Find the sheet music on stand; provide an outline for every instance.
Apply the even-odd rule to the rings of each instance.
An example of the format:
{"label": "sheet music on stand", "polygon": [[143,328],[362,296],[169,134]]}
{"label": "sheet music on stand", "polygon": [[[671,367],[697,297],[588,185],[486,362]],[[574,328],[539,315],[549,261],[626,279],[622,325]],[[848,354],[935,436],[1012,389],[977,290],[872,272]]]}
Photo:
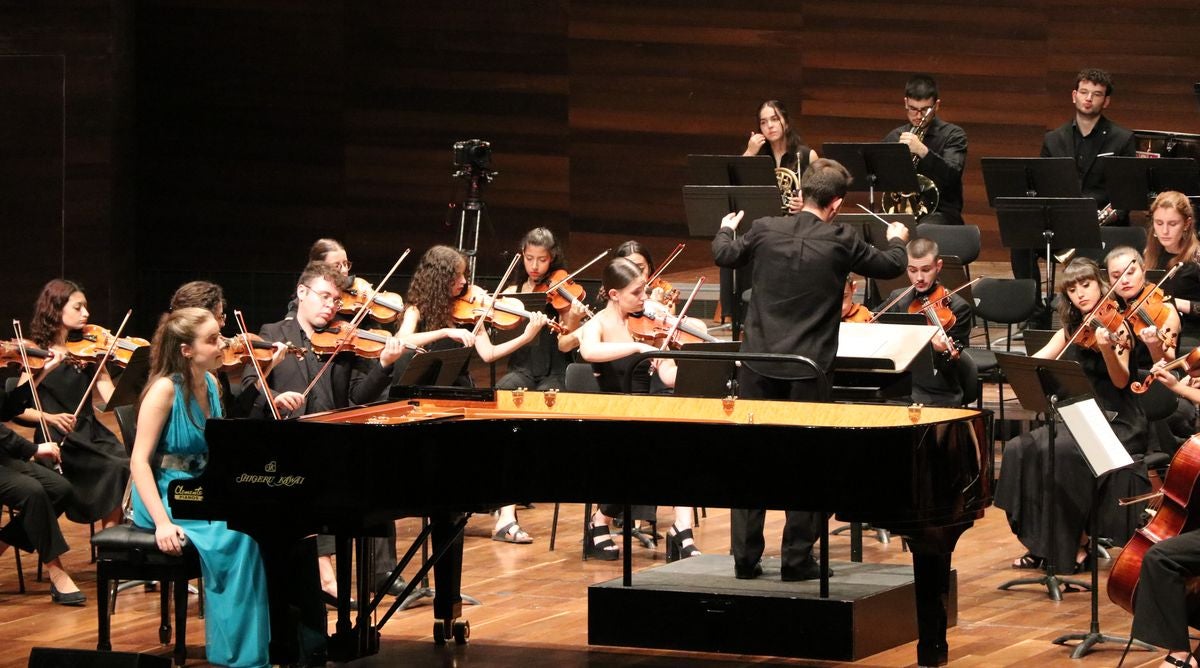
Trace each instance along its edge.
{"label": "sheet music on stand", "polygon": [[1121,443],[1096,401],[1091,397],[1082,397],[1056,403],[1056,410],[1072,435],[1095,477],[1099,477],[1114,470],[1133,465],[1134,461]]}
{"label": "sheet music on stand", "polygon": [[840,324],[837,355],[838,365],[851,364],[860,369],[862,362],[849,362],[849,360],[869,360],[875,364],[869,368],[902,370],[908,368],[919,353],[923,351],[937,331],[936,327],[925,325],[870,323],[850,323],[844,322]]}

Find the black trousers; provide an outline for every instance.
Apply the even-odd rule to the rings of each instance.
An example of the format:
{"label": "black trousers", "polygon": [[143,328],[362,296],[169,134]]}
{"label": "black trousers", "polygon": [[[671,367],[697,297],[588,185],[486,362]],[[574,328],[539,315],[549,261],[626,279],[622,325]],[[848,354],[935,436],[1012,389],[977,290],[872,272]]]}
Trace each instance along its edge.
{"label": "black trousers", "polygon": [[[396,545],[395,523],[389,525],[388,535],[383,537],[374,537],[370,539],[376,572],[372,576],[372,590],[378,590],[380,585],[385,582],[391,571],[396,565],[398,560]],[[336,542],[333,536],[321,534],[316,538],[317,552],[319,556],[329,556],[335,553]]]}
{"label": "black trousers", "polygon": [[0,467],[0,502],[18,511],[18,517],[0,529],[0,540],[26,552],[37,552],[42,563],[48,563],[56,559],[69,550],[58,524],[58,516],[64,512],[71,499],[72,486],[63,476],[45,466],[25,461],[7,460]]}
{"label": "black trousers", "polygon": [[[786,511],[784,529],[781,546],[781,567],[784,572],[800,570],[812,559],[812,550],[820,531],[821,514],[808,511]],[[766,513],[765,509],[731,509],[731,549],[737,570],[747,571],[753,568],[761,558],[765,545],[763,533]],[[740,397],[748,399],[774,399],[799,401],[819,399],[819,388],[815,380],[788,380],[762,376],[743,365],[739,372]]]}
{"label": "black trousers", "polygon": [[1190,651],[1188,626],[1199,621],[1197,611],[1187,604],[1187,579],[1200,576],[1200,529],[1195,529],[1158,543],[1148,550],[1142,562],[1134,606],[1134,616],[1131,633],[1137,639],[1173,651]]}

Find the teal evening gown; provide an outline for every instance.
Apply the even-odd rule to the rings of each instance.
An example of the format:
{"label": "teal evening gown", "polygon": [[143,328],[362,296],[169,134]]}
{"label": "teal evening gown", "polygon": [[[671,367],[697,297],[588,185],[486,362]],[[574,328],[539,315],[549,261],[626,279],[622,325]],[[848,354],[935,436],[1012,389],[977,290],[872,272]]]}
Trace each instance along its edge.
{"label": "teal evening gown", "polygon": [[[193,478],[201,472],[160,468],[161,455],[168,454],[186,458],[207,455],[208,449],[203,430],[205,416],[194,397],[186,406],[180,378],[176,377],[174,402],[151,460],[161,498],[171,520],[183,530],[200,555],[206,599],[205,627],[207,662],[239,668],[269,665],[268,646],[270,638],[266,580],[258,546],[254,540],[245,534],[229,529],[226,523],[174,518],[167,495],[168,483],[175,480]],[[133,493],[134,523],[141,527],[154,527],[154,522],[135,489]],[[210,374],[207,378],[208,402],[214,417],[223,417],[216,383]],[[191,420],[184,412],[190,410]]]}

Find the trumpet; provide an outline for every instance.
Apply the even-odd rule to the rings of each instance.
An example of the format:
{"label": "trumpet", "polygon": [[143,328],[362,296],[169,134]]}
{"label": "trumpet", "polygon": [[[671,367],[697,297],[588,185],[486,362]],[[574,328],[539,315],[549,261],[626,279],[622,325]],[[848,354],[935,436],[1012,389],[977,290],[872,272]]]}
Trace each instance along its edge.
{"label": "trumpet", "polygon": [[[1099,226],[1103,226],[1111,222],[1117,218],[1117,212],[1110,203],[1097,212],[1097,220]],[[1063,265],[1067,264],[1074,258],[1076,251],[1074,247],[1054,254],[1054,259]]]}

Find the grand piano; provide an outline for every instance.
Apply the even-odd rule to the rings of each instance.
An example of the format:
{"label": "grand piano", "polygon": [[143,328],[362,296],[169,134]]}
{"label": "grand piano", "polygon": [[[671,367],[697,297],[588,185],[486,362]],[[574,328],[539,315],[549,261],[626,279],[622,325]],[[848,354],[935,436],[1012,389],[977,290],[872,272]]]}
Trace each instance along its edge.
{"label": "grand piano", "polygon": [[[291,421],[209,420],[206,429],[211,454],[206,471],[194,480],[174,483],[168,494],[177,517],[223,520],[267,545],[317,532],[355,537],[395,518],[413,515],[450,517],[525,500],[815,510],[835,513],[840,520],[869,523],[907,538],[913,553],[921,666],[946,663],[946,608],[951,554],[958,538],[992,501],[992,444],[985,436],[985,412],[967,409],[657,396],[520,391],[443,391],[416,392],[408,399],[319,414]],[[362,610],[352,628],[345,603],[339,611],[338,633],[355,637],[342,659],[374,652],[379,637]],[[611,476],[612,463],[648,456],[672,463],[675,485],[641,476]],[[455,552],[443,534],[441,542],[434,552]]]}

